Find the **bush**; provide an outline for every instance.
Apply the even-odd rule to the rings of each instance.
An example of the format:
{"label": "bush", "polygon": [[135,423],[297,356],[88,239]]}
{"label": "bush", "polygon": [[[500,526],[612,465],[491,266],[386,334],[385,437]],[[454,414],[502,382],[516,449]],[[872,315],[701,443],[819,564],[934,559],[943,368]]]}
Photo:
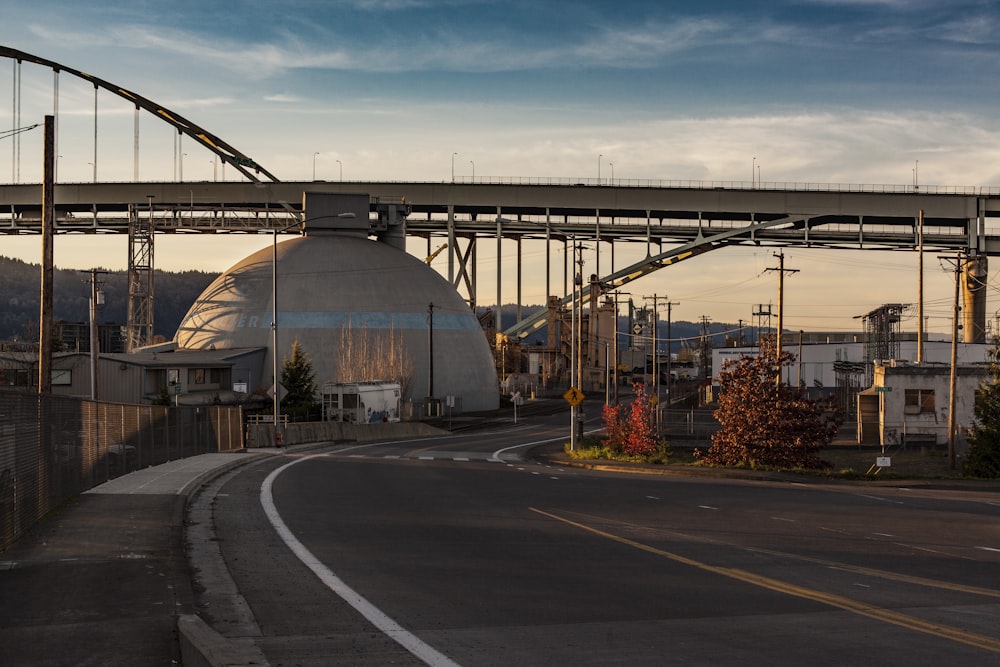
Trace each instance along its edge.
{"label": "bush", "polygon": [[830,405],[824,406],[808,398],[803,390],[778,381],[782,368],[794,361],[794,355],[784,351],[779,358],[773,345],[762,343],[759,356],[744,356],[725,363],[720,373],[721,394],[715,416],[722,427],[712,435],[712,445],[708,451],[697,453],[708,464],[737,467],[826,468],[827,464],[818,458],[817,452],[831,442],[843,419]]}

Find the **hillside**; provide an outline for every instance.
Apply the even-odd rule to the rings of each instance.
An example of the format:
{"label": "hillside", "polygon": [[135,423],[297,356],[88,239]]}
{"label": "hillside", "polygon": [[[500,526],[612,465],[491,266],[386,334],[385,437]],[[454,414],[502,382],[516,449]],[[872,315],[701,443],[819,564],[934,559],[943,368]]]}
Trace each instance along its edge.
{"label": "hillside", "polygon": [[[40,307],[40,265],[0,256],[0,340],[23,336],[28,332],[37,331]],[[199,271],[171,272],[155,271],[154,334],[172,338],[181,320],[193,302],[217,275]],[[54,319],[72,322],[85,322],[89,320],[90,274],[82,271],[55,269],[53,285]],[[102,323],[125,323],[127,315],[128,282],[126,271],[116,271],[99,276],[105,296],[98,319]],[[29,334],[28,339],[38,334]]]}

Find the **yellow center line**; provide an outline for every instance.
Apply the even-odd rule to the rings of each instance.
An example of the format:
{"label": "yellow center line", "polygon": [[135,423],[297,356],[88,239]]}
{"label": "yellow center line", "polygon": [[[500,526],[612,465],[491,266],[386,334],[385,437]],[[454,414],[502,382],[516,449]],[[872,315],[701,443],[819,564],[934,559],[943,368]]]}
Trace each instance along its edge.
{"label": "yellow center line", "polygon": [[[744,546],[707,537],[689,535],[681,532],[662,529],[654,529],[659,532],[676,536],[691,541],[718,545],[745,550],[753,553],[757,553],[818,564],[837,570],[926,587],[996,598],[1000,598],[1000,590],[986,588],[907,575],[895,572],[847,564],[819,558],[768,549],[760,547]],[[589,519],[608,522],[632,528],[649,530],[646,526],[575,512],[567,512],[571,514]],[[910,547],[913,545],[900,545]]]}
{"label": "yellow center line", "polygon": [[528,508],[533,512],[590,533],[682,564],[781,593],[817,602],[856,614],[923,633],[932,635],[996,653],[1000,653],[1000,640],[927,621],[887,609],[863,603],[847,598],[799,586],[739,569],[713,566],[655,547],[610,533],[588,525],[535,508]]}

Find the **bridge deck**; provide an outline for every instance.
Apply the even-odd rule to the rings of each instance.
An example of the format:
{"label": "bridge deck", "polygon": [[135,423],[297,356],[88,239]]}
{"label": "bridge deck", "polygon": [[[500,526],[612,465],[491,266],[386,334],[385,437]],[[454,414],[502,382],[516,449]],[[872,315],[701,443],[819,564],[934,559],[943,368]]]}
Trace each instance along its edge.
{"label": "bridge deck", "polygon": [[[245,182],[194,182],[190,183],[125,183],[61,184],[56,187],[56,231],[63,233],[127,233],[130,210],[148,215],[151,202],[158,232],[233,233],[266,233],[285,227],[302,205],[303,192],[366,193],[379,200],[405,200],[412,209],[406,228],[410,236],[445,237],[451,228],[458,237],[501,235],[506,238],[593,239],[661,244],[686,242],[735,228],[752,228],[757,223],[787,218],[790,223],[751,234],[744,241],[769,244],[882,249],[911,249],[916,246],[918,211],[924,210],[924,245],[937,249],[965,249],[979,246],[990,254],[1000,249],[1000,227],[992,229],[1000,213],[1000,195],[956,189],[894,192],[839,190],[824,190],[554,185],[350,182],[249,183]],[[40,185],[8,185],[0,187],[0,234],[37,233],[40,229]]]}

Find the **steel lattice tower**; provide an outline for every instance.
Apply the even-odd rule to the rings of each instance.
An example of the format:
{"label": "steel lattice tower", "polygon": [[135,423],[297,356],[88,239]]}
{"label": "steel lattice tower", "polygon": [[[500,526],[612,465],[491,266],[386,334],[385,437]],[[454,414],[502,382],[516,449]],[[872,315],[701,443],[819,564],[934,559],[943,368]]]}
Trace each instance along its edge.
{"label": "steel lattice tower", "polygon": [[127,332],[126,341],[127,351],[131,352],[152,342],[154,320],[153,316],[154,284],[153,272],[154,244],[154,231],[153,208],[151,197],[147,216],[140,216],[137,207],[131,207],[129,219],[129,257],[128,274],[129,294],[127,314]]}

